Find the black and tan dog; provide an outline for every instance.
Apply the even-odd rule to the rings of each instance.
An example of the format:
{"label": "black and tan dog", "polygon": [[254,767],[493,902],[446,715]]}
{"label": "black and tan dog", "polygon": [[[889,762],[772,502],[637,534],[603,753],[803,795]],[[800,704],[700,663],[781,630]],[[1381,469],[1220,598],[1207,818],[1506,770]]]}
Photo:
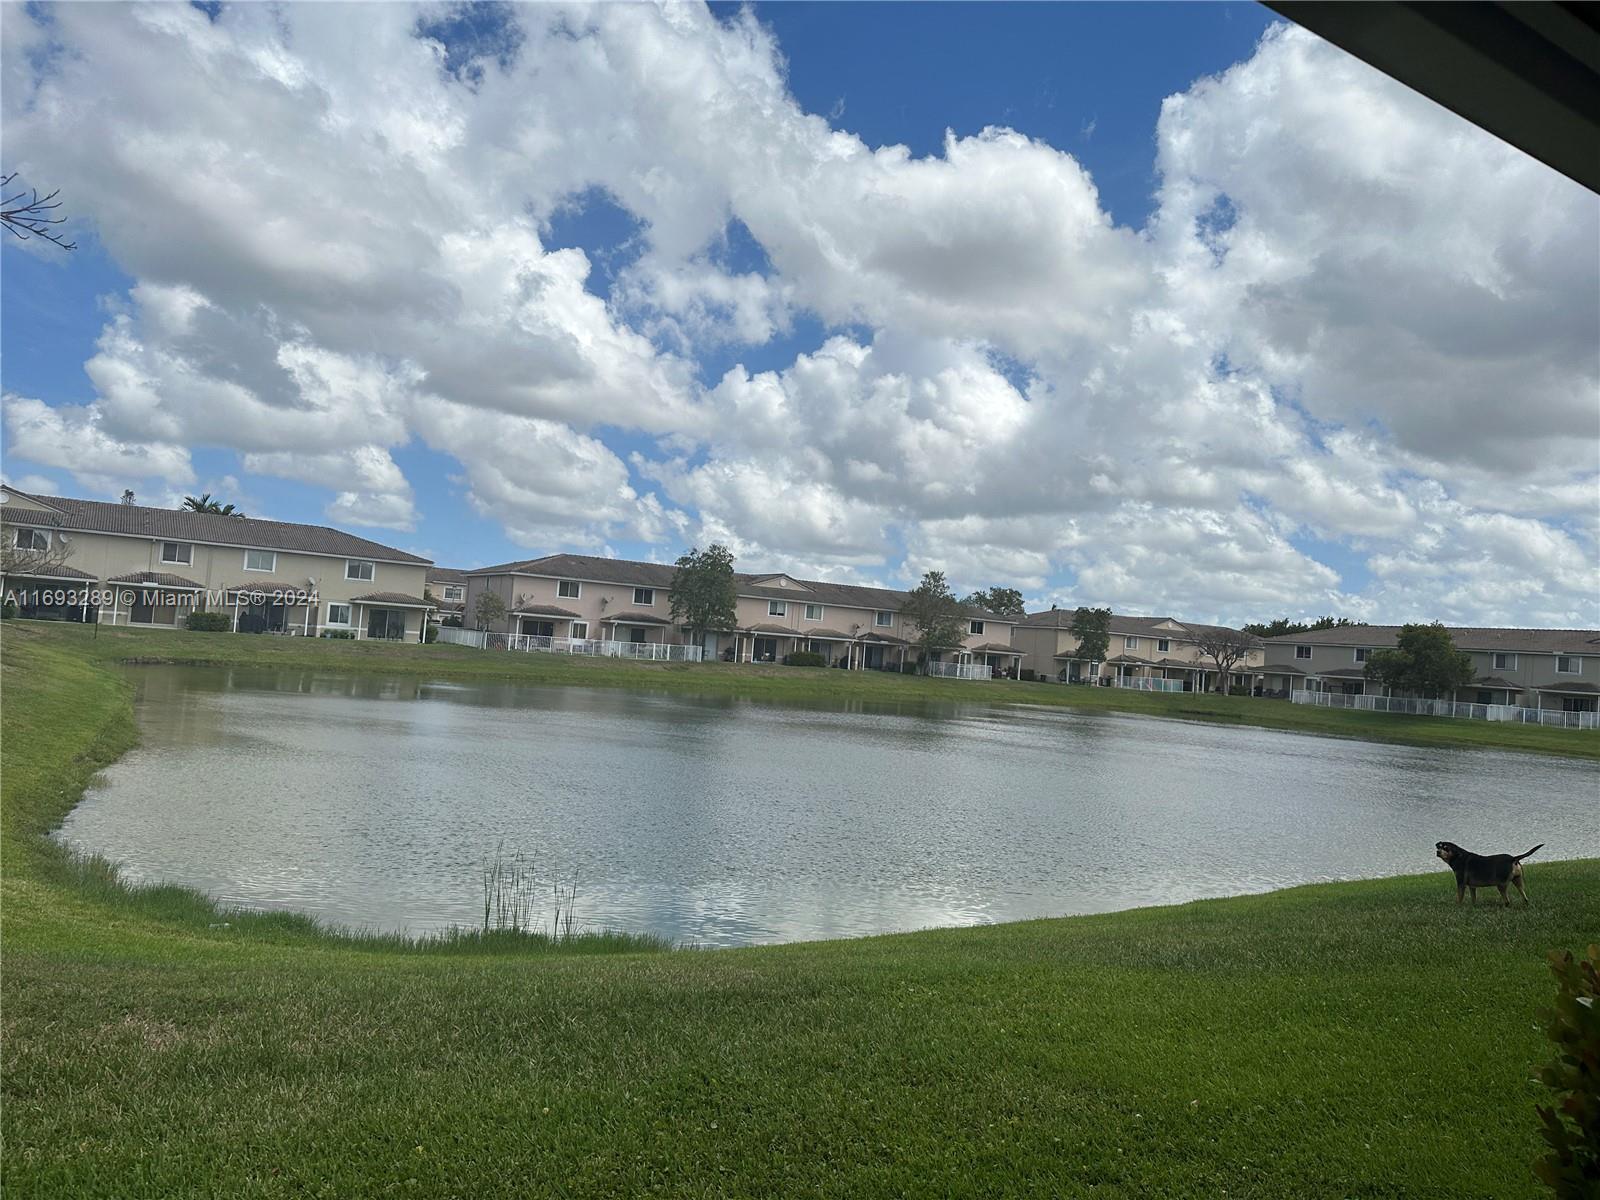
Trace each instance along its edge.
{"label": "black and tan dog", "polygon": [[1515,887],[1527,905],[1528,899],[1523,882],[1522,860],[1532,855],[1543,846],[1543,842],[1520,855],[1478,855],[1447,841],[1436,842],[1436,855],[1451,868],[1455,876],[1457,891],[1457,904],[1461,903],[1464,893],[1470,889],[1474,905],[1478,888],[1492,886],[1497,888],[1504,903],[1509,907],[1508,884]]}

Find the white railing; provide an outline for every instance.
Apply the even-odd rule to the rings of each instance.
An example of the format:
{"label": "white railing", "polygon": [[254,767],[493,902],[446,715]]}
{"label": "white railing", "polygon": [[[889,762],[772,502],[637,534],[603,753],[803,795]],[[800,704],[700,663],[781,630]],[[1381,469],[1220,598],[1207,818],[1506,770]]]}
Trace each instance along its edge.
{"label": "white railing", "polygon": [[925,673],[931,676],[974,680],[993,679],[993,669],[986,664],[973,662],[965,663],[950,663],[931,661],[924,665]]}
{"label": "white railing", "polygon": [[1423,699],[1316,692],[1301,689],[1290,694],[1293,703],[1368,711],[1532,724],[1577,729],[1600,729],[1600,712],[1571,712],[1506,705],[1494,705]]}
{"label": "white railing", "polygon": [[1181,692],[1185,690],[1184,681],[1178,680],[1143,677],[1112,678],[1112,686],[1119,688],[1164,693]]}
{"label": "white railing", "polygon": [[703,647],[694,645],[678,645],[648,642],[640,643],[622,640],[578,639],[537,635],[510,635],[481,631],[440,627],[438,641],[496,651],[539,652],[660,661],[699,662],[703,660]]}

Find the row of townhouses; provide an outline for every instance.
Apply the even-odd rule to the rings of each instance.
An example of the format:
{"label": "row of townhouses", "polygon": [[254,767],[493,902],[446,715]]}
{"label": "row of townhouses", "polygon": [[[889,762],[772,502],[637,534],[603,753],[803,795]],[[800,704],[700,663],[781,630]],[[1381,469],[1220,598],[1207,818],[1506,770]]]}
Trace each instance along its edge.
{"label": "row of townhouses", "polygon": [[[906,592],[802,579],[783,573],[738,573],[735,628],[694,639],[670,617],[671,565],[561,553],[473,570],[441,569],[426,559],[333,528],[30,494],[0,484],[0,526],[10,565],[3,585],[24,616],[154,628],[179,628],[194,611],[222,613],[233,631],[422,641],[429,622],[455,616],[472,629],[481,595],[497,595],[503,614],[484,633],[515,649],[688,649],[692,656],[736,662],[776,662],[799,650],[820,654],[833,666],[893,670],[907,664],[919,632],[905,615]],[[968,608],[961,642],[935,652],[932,666],[972,677],[994,674],[1170,691],[1214,689],[1218,669],[1201,644],[1227,630],[1168,617],[1112,616],[1110,650],[1103,663],[1085,659],[1071,630],[1072,612],[1061,608],[1017,617]],[[1477,677],[1451,699],[1462,703],[1592,712],[1600,699],[1600,630],[1451,629],[1456,645],[1471,655]],[[1232,666],[1227,684],[1262,695],[1292,698],[1295,693],[1387,694],[1364,677],[1369,654],[1396,645],[1399,626],[1349,626],[1267,639]]]}
{"label": "row of townhouses", "polygon": [[235,631],[422,640],[429,604],[424,595],[429,560],[334,529],[224,515],[28,494],[0,484],[0,519],[12,566],[4,585],[23,617],[51,617],[110,625],[179,628],[195,610],[225,613]]}

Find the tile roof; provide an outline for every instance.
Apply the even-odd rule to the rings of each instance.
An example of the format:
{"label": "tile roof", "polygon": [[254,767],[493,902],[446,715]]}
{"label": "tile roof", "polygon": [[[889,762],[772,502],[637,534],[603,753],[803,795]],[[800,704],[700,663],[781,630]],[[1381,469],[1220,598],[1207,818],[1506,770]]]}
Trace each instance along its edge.
{"label": "tile roof", "polygon": [[379,591],[352,597],[351,603],[389,604],[395,606],[405,606],[423,608],[434,607],[419,597],[395,592]]}
{"label": "tile roof", "polygon": [[[481,568],[464,573],[469,576],[520,574],[669,589],[677,570],[676,565],[572,554],[558,554]],[[902,608],[907,595],[906,591],[794,578],[799,588],[758,584],[756,580],[771,579],[781,573],[734,573],[739,596],[860,608],[873,610]],[[1013,624],[1016,618],[997,615],[975,607],[963,606],[963,613],[998,623]]]}
{"label": "tile roof", "polygon": [[986,643],[970,648],[973,653],[1001,653],[1021,656],[1022,652],[1007,644],[995,643]]}
{"label": "tile roof", "polygon": [[627,611],[613,615],[603,615],[598,619],[602,623],[611,623],[645,625],[658,625],[665,626],[670,624],[669,620],[653,614],[634,611]]}
{"label": "tile roof", "polygon": [[20,492],[16,494],[52,507],[63,515],[56,526],[71,531],[106,533],[201,543],[428,565],[429,560],[328,527],[317,526],[53,496],[43,498]]}
{"label": "tile roof", "polygon": [[[1457,648],[1463,650],[1600,655],[1600,630],[1505,628],[1447,627]],[[1357,625],[1324,630],[1282,635],[1263,640],[1267,647],[1292,644],[1385,648],[1395,646],[1403,626]]]}
{"label": "tile roof", "polygon": [[161,587],[177,590],[204,590],[203,585],[175,574],[147,571],[142,571],[111,578],[107,582]]}
{"label": "tile roof", "polygon": [[50,581],[77,580],[82,581],[93,581],[97,576],[66,566],[58,565],[35,572],[18,571],[13,573],[13,577],[20,579],[36,579]]}
{"label": "tile roof", "polygon": [[510,615],[519,616],[545,616],[568,619],[581,619],[580,613],[553,605],[532,605],[513,609]]}
{"label": "tile roof", "polygon": [[444,568],[435,565],[429,567],[426,573],[426,581],[430,583],[436,582],[456,584],[465,584],[467,580],[467,572],[461,569]]}
{"label": "tile roof", "polygon": [[[1193,636],[1219,632],[1236,633],[1240,631],[1227,627],[1184,621],[1168,616],[1145,616],[1114,614],[1110,619],[1108,632],[1116,636],[1135,636],[1181,640],[1192,640]],[[1019,628],[1041,628],[1070,629],[1075,610],[1057,608],[1027,615],[1016,622]]]}

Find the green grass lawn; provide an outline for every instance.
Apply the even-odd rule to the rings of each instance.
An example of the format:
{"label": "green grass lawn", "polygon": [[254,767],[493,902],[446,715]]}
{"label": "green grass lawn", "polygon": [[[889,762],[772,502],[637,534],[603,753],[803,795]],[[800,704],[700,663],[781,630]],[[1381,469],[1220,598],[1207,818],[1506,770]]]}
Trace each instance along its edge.
{"label": "green grass lawn", "polygon": [[[1534,1017],[1553,992],[1542,959],[1549,948],[1578,948],[1600,931],[1600,861],[1530,864],[1531,909],[1457,908],[1447,872],[1109,915],[739,951],[575,953],[531,941],[429,948],[324,936],[297,918],[226,916],[177,888],[129,894],[94,867],[76,867],[41,837],[75,802],[88,776],[132,743],[131,686],[112,666],[117,644],[6,625],[0,663],[0,913],[3,924],[3,1185],[8,1196],[943,1196],[1518,1197],[1539,1195],[1527,1165],[1539,1151],[1530,1068],[1549,1056]],[[304,646],[252,638],[279,662],[396,665],[404,648]],[[234,652],[246,639],[211,637],[208,658]],[[199,636],[167,642],[167,653],[189,653]],[[430,673],[457,652],[425,651]],[[143,654],[155,637],[120,644]]]}
{"label": "green grass lawn", "polygon": [[617,687],[801,701],[846,700],[888,704],[929,702],[1020,703],[1244,725],[1410,745],[1514,750],[1600,759],[1600,732],[1317,708],[1275,700],[1193,693],[1163,694],[1060,684],[955,680],[876,672],[726,663],[656,663],[555,654],[491,652],[456,646],[117,629],[70,624],[22,622],[10,625],[7,632],[65,647],[102,663],[162,663],[344,671],[534,684]]}

